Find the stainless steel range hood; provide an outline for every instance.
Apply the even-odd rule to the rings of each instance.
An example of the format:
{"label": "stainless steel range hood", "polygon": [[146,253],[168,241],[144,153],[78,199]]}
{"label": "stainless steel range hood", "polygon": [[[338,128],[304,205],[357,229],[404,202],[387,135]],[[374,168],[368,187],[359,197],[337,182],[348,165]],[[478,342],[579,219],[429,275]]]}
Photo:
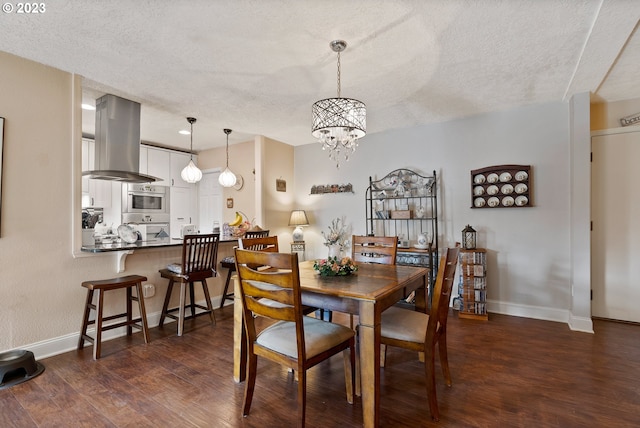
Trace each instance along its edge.
{"label": "stainless steel range hood", "polygon": [[108,93],[96,100],[95,151],[95,170],[83,172],[83,176],[88,176],[88,178],[136,183],[158,182],[159,178],[139,173],[140,141],[140,104]]}

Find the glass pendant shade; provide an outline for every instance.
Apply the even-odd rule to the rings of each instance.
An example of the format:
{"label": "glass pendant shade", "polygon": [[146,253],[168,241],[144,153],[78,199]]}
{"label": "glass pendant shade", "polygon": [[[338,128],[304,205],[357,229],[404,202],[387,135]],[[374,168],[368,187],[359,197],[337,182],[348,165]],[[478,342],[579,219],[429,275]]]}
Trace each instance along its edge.
{"label": "glass pendant shade", "polygon": [[186,182],[192,184],[198,182],[202,179],[202,173],[195,164],[192,159],[189,163],[181,172],[181,178]]}
{"label": "glass pendant shade", "polygon": [[358,139],[366,136],[366,105],[359,100],[341,97],[341,82],[340,53],[346,49],[347,43],[342,40],[335,40],[330,43],[331,49],[337,53],[337,97],[320,100],[314,103],[312,107],[312,134],[322,145],[323,150],[329,150],[329,158],[336,162],[338,169],[343,158],[347,162],[350,156],[356,149],[358,145]]}
{"label": "glass pendant shade", "polygon": [[219,182],[221,186],[226,187],[231,187],[235,185],[237,180],[237,179],[234,173],[227,167],[219,176]]}
{"label": "glass pendant shade", "polygon": [[224,171],[220,174],[219,179],[219,184],[223,187],[231,187],[235,185],[237,181],[236,175],[230,170],[229,165],[229,134],[233,131],[230,129],[224,129],[226,136],[226,167]]}
{"label": "glass pendant shade", "polygon": [[191,129],[190,131],[191,141],[190,149],[191,153],[191,157],[190,161],[186,167],[181,171],[181,178],[186,182],[192,184],[199,182],[202,178],[202,173],[193,161],[193,123],[195,123],[197,119],[192,117],[187,117],[187,121],[190,123]]}

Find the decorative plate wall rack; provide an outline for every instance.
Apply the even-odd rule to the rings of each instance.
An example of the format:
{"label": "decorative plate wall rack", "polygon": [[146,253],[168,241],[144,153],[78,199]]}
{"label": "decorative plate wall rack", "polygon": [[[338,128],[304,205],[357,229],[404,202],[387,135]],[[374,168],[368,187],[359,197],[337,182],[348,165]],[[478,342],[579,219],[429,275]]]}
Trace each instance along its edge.
{"label": "decorative plate wall rack", "polygon": [[497,165],[474,170],[471,170],[471,208],[523,208],[533,206],[532,198],[531,175],[532,170],[530,165]]}

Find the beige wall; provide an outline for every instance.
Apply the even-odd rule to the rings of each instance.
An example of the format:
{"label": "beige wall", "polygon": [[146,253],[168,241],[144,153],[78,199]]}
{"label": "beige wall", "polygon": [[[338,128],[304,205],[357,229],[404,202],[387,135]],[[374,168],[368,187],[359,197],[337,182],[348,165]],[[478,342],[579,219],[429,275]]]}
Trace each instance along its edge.
{"label": "beige wall", "polygon": [[[39,358],[76,348],[86,292],[81,286],[82,280],[103,279],[136,273],[148,277],[148,282],[156,285],[156,295],[145,300],[151,325],[156,325],[166,289],[166,280],[161,279],[158,270],[179,258],[180,247],[142,250],[125,257],[124,272],[117,272],[117,254],[93,255],[77,251],[80,241],[80,168],[81,140],[80,136],[81,100],[80,77],[0,52],[0,68],[3,77],[0,81],[0,115],[5,118],[2,211],[0,232],[0,352],[12,349],[30,349]],[[124,310],[124,290],[106,294],[105,310],[112,314]],[[224,277],[208,281],[212,297],[221,295]],[[231,244],[224,244],[218,256],[222,257],[230,252]],[[118,330],[111,330],[106,336],[118,334]]]}

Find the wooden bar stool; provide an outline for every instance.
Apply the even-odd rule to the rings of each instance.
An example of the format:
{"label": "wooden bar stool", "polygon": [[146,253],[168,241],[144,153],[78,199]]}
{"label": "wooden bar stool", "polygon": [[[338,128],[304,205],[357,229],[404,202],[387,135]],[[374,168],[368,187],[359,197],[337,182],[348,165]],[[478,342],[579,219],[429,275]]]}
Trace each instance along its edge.
{"label": "wooden bar stool", "polygon": [[[145,276],[133,275],[111,279],[83,282],[82,286],[88,289],[81,332],[78,344],[78,350],[83,349],[85,341],[93,342],[93,360],[100,359],[102,332],[111,329],[126,326],[128,336],[132,335],[132,326],[142,330],[145,343],[149,343],[150,339],[147,321],[142,288],[142,282],[147,280]],[[104,292],[112,290],[120,289],[126,287],[126,312],[111,316],[103,317]],[[132,301],[138,301],[140,317],[133,319],[132,314]],[[95,337],[87,336],[87,329],[90,324],[95,324]],[[118,319],[126,316],[126,320],[104,326],[102,322]],[[95,311],[95,320],[89,320],[91,308]],[[92,303],[94,291],[98,292],[96,305]],[[132,290],[135,286],[138,295],[132,296]]]}

